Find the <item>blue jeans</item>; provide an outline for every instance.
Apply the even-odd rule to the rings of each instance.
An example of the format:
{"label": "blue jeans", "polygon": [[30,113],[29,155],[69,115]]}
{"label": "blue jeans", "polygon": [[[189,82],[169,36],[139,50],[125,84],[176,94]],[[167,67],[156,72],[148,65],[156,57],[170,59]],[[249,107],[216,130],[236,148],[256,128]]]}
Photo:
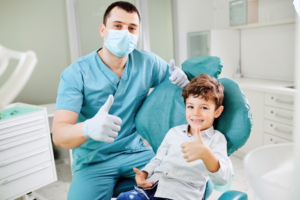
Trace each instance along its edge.
{"label": "blue jeans", "polygon": [[165,198],[154,197],[157,188],[158,182],[158,181],[150,188],[142,188],[138,186],[133,190],[126,192],[122,193],[118,196],[117,200],[169,200]]}

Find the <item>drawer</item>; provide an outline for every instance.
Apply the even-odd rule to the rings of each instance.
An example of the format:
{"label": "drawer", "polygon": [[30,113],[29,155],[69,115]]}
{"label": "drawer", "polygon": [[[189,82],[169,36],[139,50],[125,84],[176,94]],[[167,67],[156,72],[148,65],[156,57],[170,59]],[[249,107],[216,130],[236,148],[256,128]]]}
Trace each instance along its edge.
{"label": "drawer", "polygon": [[41,134],[14,142],[0,146],[0,161],[4,161],[4,160],[12,158],[16,156],[20,155],[20,153],[26,153],[42,147],[49,146],[49,141],[46,133],[42,133],[44,134]]}
{"label": "drawer", "polygon": [[0,181],[0,200],[5,200],[10,198],[14,199],[20,196],[37,189],[43,186],[52,182],[56,181],[56,176],[55,176],[53,167],[51,163],[52,162],[48,162],[38,166],[22,172],[1,180]]}
{"label": "drawer", "polygon": [[265,105],[273,106],[275,107],[291,110],[295,109],[294,108],[294,97],[292,96],[276,94],[269,93],[265,93],[265,96],[264,101]]}
{"label": "drawer", "polygon": [[292,141],[278,137],[267,133],[264,133],[264,145],[276,144],[281,143],[291,143]]}
{"label": "drawer", "polygon": [[0,135],[5,134],[12,132],[13,132],[26,128],[38,125],[45,124],[46,124],[45,118],[44,116],[46,115],[42,114],[37,115],[32,117],[25,118],[21,120],[13,120],[15,121],[5,123],[0,125]]}
{"label": "drawer", "polygon": [[293,111],[283,109],[267,106],[265,106],[264,111],[264,118],[274,121],[290,125],[293,125]]}
{"label": "drawer", "polygon": [[19,140],[39,134],[47,132],[46,124],[45,123],[43,124],[27,128],[12,132],[5,134],[0,135],[0,145],[2,145]]}
{"label": "drawer", "polygon": [[41,164],[51,160],[50,147],[51,146],[47,146],[42,148],[14,157],[4,161],[0,162],[0,179],[2,179],[13,175]]}
{"label": "drawer", "polygon": [[292,141],[293,139],[293,131],[294,127],[292,126],[287,125],[280,123],[264,119],[264,132],[266,132],[279,137],[287,139]]}

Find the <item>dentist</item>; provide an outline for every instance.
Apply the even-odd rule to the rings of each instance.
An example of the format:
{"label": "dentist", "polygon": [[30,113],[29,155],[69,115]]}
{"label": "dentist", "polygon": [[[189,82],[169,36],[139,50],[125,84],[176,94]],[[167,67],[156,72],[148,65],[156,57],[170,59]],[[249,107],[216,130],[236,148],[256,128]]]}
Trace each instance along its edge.
{"label": "dentist", "polygon": [[175,66],[173,61],[170,66],[159,57],[153,53],[135,49],[138,40],[140,24],[140,15],[135,6],[127,2],[120,1],[110,5],[105,12],[103,22],[100,26],[100,34],[104,39],[104,47],[80,58],[62,73],[59,86],[53,125],[53,140],[56,145],[73,150],[73,162],[72,166],[73,176],[68,195],[68,199],[73,200],[92,199],[111,199],[117,181],[121,178],[128,178],[135,179],[135,173],[132,167],[143,168],[155,154],[149,148],[144,146],[140,137],[136,130],[134,119],[139,108],[151,87],[155,87],[166,79],[170,79],[175,84],[184,88],[188,82],[187,77],[182,70]]}

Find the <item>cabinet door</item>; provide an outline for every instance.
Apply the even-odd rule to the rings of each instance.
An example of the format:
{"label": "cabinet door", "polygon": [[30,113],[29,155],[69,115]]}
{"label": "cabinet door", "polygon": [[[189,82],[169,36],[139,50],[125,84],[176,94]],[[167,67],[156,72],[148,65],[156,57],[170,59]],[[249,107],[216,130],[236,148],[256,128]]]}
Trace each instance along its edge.
{"label": "cabinet door", "polygon": [[210,51],[209,47],[210,43],[210,32],[208,31],[204,31],[200,32],[188,33],[188,58],[196,57],[201,56],[208,56],[210,55]]}
{"label": "cabinet door", "polygon": [[262,92],[250,90],[243,90],[243,91],[247,98],[249,102],[253,119],[253,125],[251,133],[249,138],[245,145],[240,149],[237,152],[243,154],[240,156],[243,156],[252,150],[259,147],[263,146],[263,119],[264,99],[264,93]]}

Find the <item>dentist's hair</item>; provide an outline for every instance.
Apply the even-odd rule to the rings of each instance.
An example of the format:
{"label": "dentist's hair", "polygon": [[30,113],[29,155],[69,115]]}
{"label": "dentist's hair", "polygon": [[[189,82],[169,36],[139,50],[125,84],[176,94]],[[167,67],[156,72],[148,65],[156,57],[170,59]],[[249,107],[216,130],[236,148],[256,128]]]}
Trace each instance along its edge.
{"label": "dentist's hair", "polygon": [[111,10],[115,7],[118,7],[124,10],[129,13],[137,13],[138,16],[140,21],[141,21],[141,18],[139,13],[136,7],[132,4],[128,2],[122,1],[118,1],[113,3],[106,9],[104,16],[103,17],[103,23],[106,27],[107,18],[109,18]]}
{"label": "dentist's hair", "polygon": [[205,74],[201,74],[188,83],[185,89],[182,89],[183,92],[182,95],[184,99],[184,103],[186,104],[186,100],[191,94],[193,97],[197,97],[205,99],[207,101],[210,99],[214,100],[216,105],[216,109],[217,109],[222,105],[224,97],[224,88],[222,84],[213,77]]}

